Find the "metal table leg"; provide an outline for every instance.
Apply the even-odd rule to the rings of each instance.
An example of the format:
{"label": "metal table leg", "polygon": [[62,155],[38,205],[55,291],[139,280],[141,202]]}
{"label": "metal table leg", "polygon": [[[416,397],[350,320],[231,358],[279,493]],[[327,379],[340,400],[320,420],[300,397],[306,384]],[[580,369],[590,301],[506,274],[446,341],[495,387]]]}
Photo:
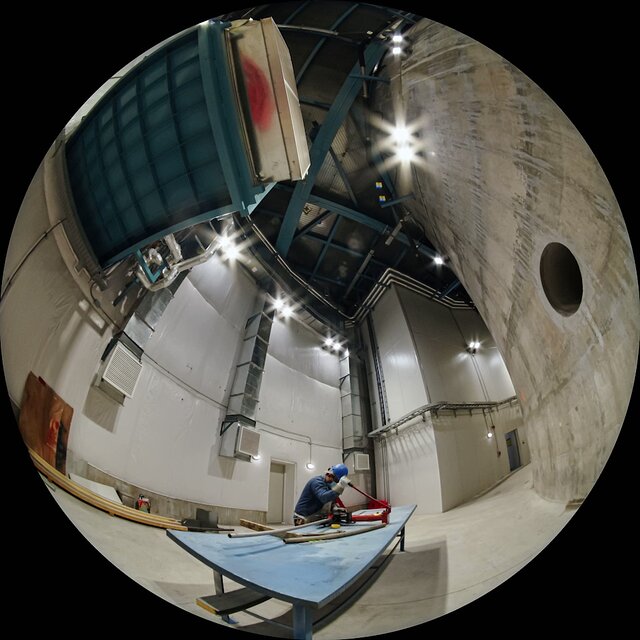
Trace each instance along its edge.
{"label": "metal table leg", "polygon": [[310,608],[301,604],[293,604],[293,637],[297,640],[311,640],[312,636],[312,612]]}
{"label": "metal table leg", "polygon": [[401,538],[400,545],[400,550],[401,552],[405,550],[405,528],[404,526],[401,530],[400,534]]}
{"label": "metal table leg", "polygon": [[[226,592],[224,592],[223,578],[222,574],[214,570],[213,573],[215,592],[216,595],[222,595]],[[223,614],[225,615],[220,616],[224,621],[230,624],[234,624],[237,622],[231,618],[228,614]]]}

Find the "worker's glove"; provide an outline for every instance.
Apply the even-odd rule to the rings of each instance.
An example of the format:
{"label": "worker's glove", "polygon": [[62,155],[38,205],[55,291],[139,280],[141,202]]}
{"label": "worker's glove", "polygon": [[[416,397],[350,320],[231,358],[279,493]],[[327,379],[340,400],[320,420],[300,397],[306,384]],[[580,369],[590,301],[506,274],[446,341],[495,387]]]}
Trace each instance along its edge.
{"label": "worker's glove", "polygon": [[339,480],[339,484],[343,489],[351,485],[350,479],[346,476],[344,476]]}
{"label": "worker's glove", "polygon": [[339,495],[343,493],[345,487],[342,484],[338,483],[334,486],[333,485],[332,490]]}

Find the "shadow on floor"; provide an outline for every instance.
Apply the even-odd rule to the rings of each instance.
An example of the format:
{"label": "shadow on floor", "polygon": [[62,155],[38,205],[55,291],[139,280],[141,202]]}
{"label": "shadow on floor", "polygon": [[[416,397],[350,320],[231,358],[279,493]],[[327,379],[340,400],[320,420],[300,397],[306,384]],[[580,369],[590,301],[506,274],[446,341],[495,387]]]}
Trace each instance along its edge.
{"label": "shadow on floor", "polygon": [[[445,611],[446,598],[440,596],[447,594],[447,556],[445,539],[411,548],[401,552],[397,549],[381,558],[355,583],[328,605],[313,613],[313,634],[325,630],[322,634],[336,639],[361,637],[392,632],[414,626],[443,615]],[[267,612],[271,600],[248,611],[271,619],[253,624],[242,623],[233,629],[276,638],[291,638],[293,621],[292,609],[271,618]],[[158,587],[172,600],[184,606],[192,604],[197,597],[214,592],[213,584],[203,589],[201,585],[175,585],[167,583],[157,583]]]}

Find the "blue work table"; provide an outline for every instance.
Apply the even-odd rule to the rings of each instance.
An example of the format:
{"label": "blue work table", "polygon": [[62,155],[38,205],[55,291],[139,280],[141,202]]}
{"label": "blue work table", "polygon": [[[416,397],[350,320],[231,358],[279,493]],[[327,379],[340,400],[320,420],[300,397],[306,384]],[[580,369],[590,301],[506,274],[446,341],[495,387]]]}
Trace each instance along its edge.
{"label": "blue work table", "polygon": [[[405,526],[417,505],[392,507],[387,526],[345,538],[287,545],[281,538],[271,535],[232,538],[226,535],[168,530],[166,535],[188,552],[214,570],[214,575],[224,576],[257,592],[293,604],[293,638],[312,638],[312,610],[325,606],[355,583],[375,562],[399,534],[403,548]],[[333,531],[325,527],[311,524],[295,528],[295,534]],[[341,527],[350,530],[354,527],[365,527],[376,523],[361,522]]]}

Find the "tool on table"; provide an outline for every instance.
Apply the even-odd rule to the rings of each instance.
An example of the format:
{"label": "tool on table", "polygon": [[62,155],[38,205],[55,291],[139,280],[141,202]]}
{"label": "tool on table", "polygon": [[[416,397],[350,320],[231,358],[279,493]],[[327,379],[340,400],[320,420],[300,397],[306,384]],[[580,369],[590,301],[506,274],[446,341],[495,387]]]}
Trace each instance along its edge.
{"label": "tool on table", "polygon": [[368,509],[366,513],[349,513],[340,499],[337,499],[331,515],[334,521],[347,524],[351,522],[368,521],[375,521],[380,520],[386,524],[388,521],[391,510],[391,506],[388,501],[375,498],[356,487],[353,483],[349,482],[349,486],[361,494],[369,499]]}

